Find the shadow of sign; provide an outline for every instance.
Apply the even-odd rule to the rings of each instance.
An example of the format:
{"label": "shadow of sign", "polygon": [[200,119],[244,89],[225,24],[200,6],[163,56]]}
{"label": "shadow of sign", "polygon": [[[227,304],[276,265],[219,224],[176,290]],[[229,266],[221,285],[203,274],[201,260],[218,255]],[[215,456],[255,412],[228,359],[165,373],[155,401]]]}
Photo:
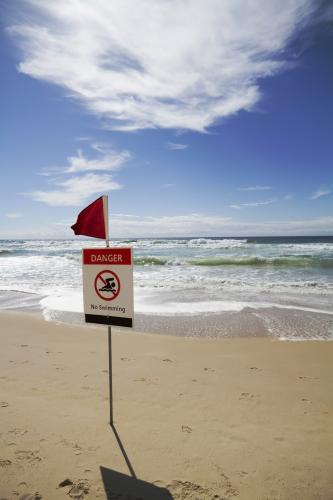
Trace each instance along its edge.
{"label": "shadow of sign", "polygon": [[171,494],[166,488],[162,488],[150,483],[140,480],[101,466],[100,469],[107,500],[173,500],[174,497]]}

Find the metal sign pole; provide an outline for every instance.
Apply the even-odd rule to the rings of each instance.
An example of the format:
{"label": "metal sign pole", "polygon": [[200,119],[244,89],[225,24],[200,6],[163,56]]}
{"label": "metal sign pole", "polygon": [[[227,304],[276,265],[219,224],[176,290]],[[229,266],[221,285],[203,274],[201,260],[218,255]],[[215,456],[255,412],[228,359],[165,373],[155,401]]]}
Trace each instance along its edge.
{"label": "metal sign pole", "polygon": [[111,326],[108,326],[108,342],[109,362],[109,390],[110,410],[110,425],[113,426],[113,401],[112,380],[112,343],[111,330]]}
{"label": "metal sign pole", "polygon": [[[108,326],[108,345],[109,367],[109,394],[110,416],[110,425],[113,426],[113,395],[112,372],[112,335],[111,326]],[[108,199],[108,195],[105,198],[105,212],[106,234],[106,246],[108,249],[110,245],[109,242],[109,224]]]}

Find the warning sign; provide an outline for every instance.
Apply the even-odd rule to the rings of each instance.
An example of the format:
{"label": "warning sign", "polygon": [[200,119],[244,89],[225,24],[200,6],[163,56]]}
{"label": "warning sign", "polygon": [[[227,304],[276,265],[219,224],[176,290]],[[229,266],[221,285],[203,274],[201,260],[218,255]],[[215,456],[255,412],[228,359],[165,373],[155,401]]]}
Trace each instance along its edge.
{"label": "warning sign", "polygon": [[83,249],[83,289],[85,321],[89,323],[99,323],[112,325],[132,327],[133,319],[133,273],[132,248],[124,248],[112,247],[114,248]]}

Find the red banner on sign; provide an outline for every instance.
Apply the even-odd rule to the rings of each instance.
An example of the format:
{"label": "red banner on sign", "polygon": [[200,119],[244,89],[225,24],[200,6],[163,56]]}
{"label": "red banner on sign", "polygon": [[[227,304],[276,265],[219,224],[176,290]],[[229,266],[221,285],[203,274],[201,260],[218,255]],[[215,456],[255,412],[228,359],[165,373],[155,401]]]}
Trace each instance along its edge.
{"label": "red banner on sign", "polygon": [[104,249],[83,249],[83,263],[86,265],[101,265],[105,264],[112,265],[132,265],[131,252],[131,248],[106,248]]}

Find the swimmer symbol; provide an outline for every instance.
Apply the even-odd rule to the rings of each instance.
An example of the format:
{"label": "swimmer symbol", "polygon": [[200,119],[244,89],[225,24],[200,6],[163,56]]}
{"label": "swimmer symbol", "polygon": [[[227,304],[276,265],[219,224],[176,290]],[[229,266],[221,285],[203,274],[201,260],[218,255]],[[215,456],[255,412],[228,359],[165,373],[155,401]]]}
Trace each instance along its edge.
{"label": "swimmer symbol", "polygon": [[110,301],[115,299],[118,295],[120,291],[120,281],[117,275],[113,272],[109,270],[104,270],[97,274],[94,284],[95,290],[98,296],[104,300]]}

